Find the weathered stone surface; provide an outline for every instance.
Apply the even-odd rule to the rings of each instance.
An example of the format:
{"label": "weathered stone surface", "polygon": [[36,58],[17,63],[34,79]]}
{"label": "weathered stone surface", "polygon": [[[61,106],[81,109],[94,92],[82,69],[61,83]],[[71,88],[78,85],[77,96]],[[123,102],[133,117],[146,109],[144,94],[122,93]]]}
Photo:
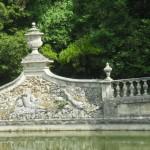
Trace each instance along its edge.
{"label": "weathered stone surface", "polygon": [[66,87],[60,87],[62,86],[55,83],[47,81],[38,76],[28,76],[24,82],[16,88],[9,91],[0,93],[0,103],[1,101],[0,110],[0,119],[3,120],[26,120],[39,119],[43,119],[60,118],[58,119],[67,118],[94,118],[99,117],[102,115],[101,110],[101,106],[95,101],[98,101],[98,97],[96,91],[96,89],[85,88],[79,87],[70,87],[72,86]]}
{"label": "weathered stone surface", "polygon": [[150,115],[150,103],[131,103],[127,104],[122,104],[118,105],[117,109],[118,111],[118,116],[125,116],[123,117],[127,116],[131,117],[136,116],[136,117],[138,116],[140,117]]}

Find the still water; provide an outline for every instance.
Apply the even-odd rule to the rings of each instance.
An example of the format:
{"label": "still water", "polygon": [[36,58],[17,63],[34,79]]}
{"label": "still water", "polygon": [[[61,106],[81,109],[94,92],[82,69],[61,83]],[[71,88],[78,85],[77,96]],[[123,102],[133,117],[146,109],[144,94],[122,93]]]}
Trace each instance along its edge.
{"label": "still water", "polygon": [[0,133],[0,150],[150,150],[150,132],[97,132],[81,132],[77,131],[79,132],[49,132],[45,133],[41,132],[19,133]]}

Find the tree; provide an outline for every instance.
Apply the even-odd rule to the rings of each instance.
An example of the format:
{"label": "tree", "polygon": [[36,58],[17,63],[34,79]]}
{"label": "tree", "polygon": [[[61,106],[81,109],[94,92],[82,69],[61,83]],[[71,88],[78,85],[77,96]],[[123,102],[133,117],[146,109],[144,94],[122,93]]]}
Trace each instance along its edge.
{"label": "tree", "polygon": [[[148,76],[150,71],[149,62],[149,45],[150,40],[149,33],[149,18],[141,19],[142,15],[139,15],[139,18],[136,17],[137,11],[134,16],[134,14],[130,14],[132,7],[126,0],[111,0],[113,1],[105,0],[97,0],[93,1],[85,0],[81,1],[77,0],[74,0],[74,25],[72,29],[71,34],[74,40],[78,39],[79,40],[83,38],[87,34],[93,35],[93,41],[92,45],[96,44],[101,51],[101,52],[93,56],[93,54],[89,54],[85,50],[82,55],[78,55],[78,48],[72,45],[76,45],[76,41],[75,43],[70,45],[64,50],[60,54],[60,60],[63,56],[63,61],[67,62],[69,58],[68,63],[62,65],[61,69],[61,73],[63,73],[67,76],[72,72],[71,76],[88,78],[95,77],[102,77],[103,75],[102,70],[108,60],[113,67],[113,77],[116,78],[139,77],[140,76]],[[58,65],[54,71],[59,74],[59,69]],[[146,5],[142,8],[147,8],[148,2],[143,4]],[[124,73],[128,71],[128,74]],[[67,54],[67,57],[64,56]],[[63,68],[65,68],[63,72]],[[69,70],[68,72],[65,70]]]}
{"label": "tree", "polygon": [[10,81],[17,77],[21,71],[21,61],[24,56],[27,55],[28,51],[25,40],[24,35],[27,21],[30,15],[29,14],[29,13],[24,10],[19,6],[15,3],[8,1],[3,1],[5,2],[0,2],[0,80],[0,85]]}
{"label": "tree", "polygon": [[[20,73],[20,67],[18,64],[23,56],[29,51],[26,48],[25,42],[21,42],[19,38],[25,41],[23,34],[30,25],[32,21],[38,22],[38,27],[45,33],[44,38],[44,45],[40,51],[46,56],[54,59],[55,62],[51,69],[57,74],[70,77],[81,78],[103,78],[104,75],[103,70],[106,62],[109,62],[113,68],[113,78],[123,78],[145,76],[150,76],[150,70],[149,60],[150,50],[150,16],[149,12],[150,6],[150,2],[147,0],[142,1],[138,0],[96,0],[92,1],[88,0],[38,0],[34,1],[24,0],[0,0],[0,34],[2,38],[0,45],[1,56],[0,57],[1,64],[0,73],[0,77],[4,78],[4,82],[9,81]],[[3,77],[6,71],[11,70],[13,63],[8,61],[6,64],[4,57],[8,54],[4,51],[8,47],[9,52],[13,52],[10,57],[14,62],[14,67],[17,69],[9,73],[8,78]],[[15,38],[16,42],[13,48],[10,47]],[[17,54],[20,48],[22,51],[19,56]],[[26,49],[21,49],[21,45]],[[18,59],[13,59],[16,55]]]}
{"label": "tree", "polygon": [[72,41],[71,32],[73,24],[73,5],[72,0],[60,0],[52,1],[54,0],[47,1],[49,0],[44,0],[42,1],[38,0],[33,2],[33,5],[30,5],[29,8],[33,10],[31,12],[34,17],[34,18],[38,23],[39,28],[45,33],[44,40],[44,42],[50,44],[56,51],[60,51],[61,49],[66,48],[68,44]]}
{"label": "tree", "polygon": [[26,46],[26,43],[24,39],[24,34],[20,32],[12,36],[13,35],[2,34],[1,32],[0,37],[0,71],[0,84],[3,84],[16,78],[20,73],[22,69],[21,65],[21,61],[23,57],[25,57],[26,54],[27,56],[28,50]]}

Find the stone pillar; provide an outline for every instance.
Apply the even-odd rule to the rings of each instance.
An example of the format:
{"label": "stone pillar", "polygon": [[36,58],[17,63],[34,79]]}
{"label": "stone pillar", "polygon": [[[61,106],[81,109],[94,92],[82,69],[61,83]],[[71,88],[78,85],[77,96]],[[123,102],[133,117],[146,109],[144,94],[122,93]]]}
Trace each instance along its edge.
{"label": "stone pillar", "polygon": [[102,91],[102,97],[103,101],[108,100],[110,100],[113,96],[112,82],[113,81],[108,81],[104,80],[104,82],[102,84],[102,89],[101,87]]}
{"label": "stone pillar", "polygon": [[104,70],[106,74],[106,77],[103,83],[102,88],[102,98],[104,102],[106,99],[111,99],[113,97],[112,84],[113,79],[111,77],[110,78],[112,69],[109,64],[110,63],[106,63],[106,68],[105,66]]}
{"label": "stone pillar", "polygon": [[41,75],[44,71],[45,69],[49,69],[48,66],[48,64],[53,62],[53,61],[48,59],[39,53],[38,50],[42,45],[43,43],[41,39],[41,36],[44,34],[40,32],[37,28],[35,23],[32,23],[32,27],[25,36],[26,36],[27,40],[28,47],[33,51],[23,59],[21,63],[22,63],[23,67],[23,70],[26,75],[33,75],[31,74],[35,75],[38,74],[36,75]]}
{"label": "stone pillar", "polygon": [[103,110],[104,118],[110,118],[115,116],[116,115],[115,110],[115,102],[113,98],[113,92],[112,83],[113,79],[111,77],[111,73],[112,69],[109,64],[110,63],[106,63],[106,68],[105,66],[104,70],[106,74],[106,77],[102,85],[102,94],[103,106]]}

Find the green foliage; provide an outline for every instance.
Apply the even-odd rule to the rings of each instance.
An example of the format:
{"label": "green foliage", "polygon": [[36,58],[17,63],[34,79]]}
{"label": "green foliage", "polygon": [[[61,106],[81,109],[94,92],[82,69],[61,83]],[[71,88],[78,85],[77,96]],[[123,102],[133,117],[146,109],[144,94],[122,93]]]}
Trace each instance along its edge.
{"label": "green foliage", "polygon": [[58,1],[53,2],[55,3],[51,3],[51,5],[46,9],[47,11],[39,16],[39,26],[41,29],[45,34],[44,39],[46,43],[50,43],[56,50],[59,50],[67,46],[68,44],[71,40],[71,36],[70,34],[72,26],[72,22],[71,24],[73,14],[72,7],[72,0],[66,0],[60,1],[60,0]]}
{"label": "green foliage", "polygon": [[1,1],[0,4],[0,32],[2,30],[4,26],[4,22],[7,17],[7,11],[5,6]]}
{"label": "green foliage", "polygon": [[21,32],[19,32],[12,36],[10,35],[4,34],[0,34],[0,68],[0,84],[2,84],[9,81],[14,79],[21,71],[21,61],[24,56],[27,55],[28,49],[26,47],[26,43],[24,39],[24,34]]}
{"label": "green foliage", "polygon": [[87,36],[83,36],[85,37],[81,38],[68,46],[65,50],[61,51],[61,52],[59,56],[59,58],[60,62],[64,64],[65,63],[69,63],[75,59],[79,58],[81,56],[88,55],[92,54],[93,55],[99,54],[100,53],[100,49],[96,47],[94,47],[94,43],[92,43],[92,41],[91,37]]}
{"label": "green foliage", "polygon": [[[93,57],[92,55],[88,57],[88,62],[86,66],[90,68],[88,72],[91,72],[91,77],[93,76],[92,74],[96,74],[97,77],[102,76],[102,68],[108,60],[113,67],[113,78],[122,78],[144,76],[149,76],[149,60],[148,62],[149,57],[148,52],[150,51],[149,44],[150,39],[149,34],[149,19],[148,14],[144,22],[148,22],[142,24],[143,20],[136,17],[134,18],[135,14],[130,15],[130,10],[132,9],[132,5],[128,5],[128,1],[124,0],[111,0],[113,1],[105,0],[97,0],[93,1],[85,0],[81,1],[77,0],[74,0],[74,14],[76,15],[76,19],[72,33],[75,38],[79,38],[88,33],[93,33],[99,35],[94,37],[94,41],[97,42],[98,47],[102,50],[100,54],[96,58],[89,62],[89,58]],[[96,67],[91,64],[96,64],[97,70],[93,68]],[[82,76],[82,71],[79,75],[79,77]],[[87,78],[88,73],[84,74]],[[81,64],[77,67],[81,68]],[[86,56],[86,51],[83,55]],[[101,72],[97,71],[101,69]],[[128,74],[124,73],[128,71]],[[78,69],[75,70],[78,71]]]}
{"label": "green foliage", "polygon": [[21,71],[21,61],[24,56],[27,55],[28,51],[27,47],[26,46],[26,42],[24,38],[24,31],[26,27],[30,14],[19,5],[18,4],[15,0],[15,2],[11,1],[1,1],[0,4],[0,80],[1,78],[0,83],[1,84],[8,82],[12,80],[18,76]]}
{"label": "green foliage", "polygon": [[57,53],[53,50],[51,46],[47,44],[45,44],[41,49],[40,51],[42,54],[50,59],[57,60],[58,58],[57,57]]}
{"label": "green foliage", "polygon": [[150,63],[149,59],[150,53],[150,2],[147,0],[142,1],[140,0],[93,0],[38,0],[34,1],[24,0],[0,0],[0,78],[2,79],[0,84],[11,80],[19,74],[20,70],[20,62],[22,58],[27,53],[27,49],[25,43],[22,33],[29,27],[32,21],[36,21],[38,23],[38,27],[45,33],[44,38],[44,45],[40,51],[47,57],[55,60],[52,70],[59,75],[78,78],[103,78],[103,69],[107,61],[110,62],[113,69],[113,78],[123,78],[145,76],[150,76]]}
{"label": "green foliage", "polygon": [[19,6],[12,3],[10,5],[6,5],[2,3],[0,3],[0,14],[1,18],[0,20],[0,24],[2,24],[3,28],[2,28],[3,30],[2,31],[7,33],[9,34],[13,34],[19,30],[17,29],[23,29],[27,26],[29,18],[30,18],[30,14],[26,11],[24,10]]}
{"label": "green foliage", "polygon": [[150,10],[150,4],[149,0],[143,0],[145,1],[137,0],[128,0],[127,3],[127,4],[129,8],[129,13],[135,17],[144,18],[149,18],[150,17],[150,13],[149,8]]}
{"label": "green foliage", "polygon": [[[120,49],[122,50],[120,51],[118,51],[111,60],[113,65],[114,65],[114,77],[120,77],[125,78],[130,77],[149,76],[150,74],[150,63],[149,59],[150,53],[150,20],[142,20],[133,30],[129,36],[123,41]],[[124,72],[128,72],[127,74]]]}
{"label": "green foliage", "polygon": [[[58,64],[56,63],[57,68],[52,71],[54,71],[58,74],[60,74],[64,76],[67,76],[77,78],[95,78],[96,76],[95,72],[94,74],[96,68],[98,64],[98,62],[96,58],[102,53],[103,49],[104,48],[99,47],[99,46],[95,40],[97,34],[91,33],[93,34],[86,35],[81,38],[68,46],[67,48],[63,50],[59,53]],[[97,72],[99,72],[98,70]]]}

